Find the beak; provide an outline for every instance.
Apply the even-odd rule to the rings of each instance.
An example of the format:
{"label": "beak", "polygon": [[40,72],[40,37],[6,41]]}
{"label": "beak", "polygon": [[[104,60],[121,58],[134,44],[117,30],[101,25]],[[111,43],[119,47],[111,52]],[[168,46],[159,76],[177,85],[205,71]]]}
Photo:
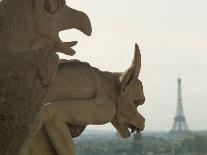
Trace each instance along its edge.
{"label": "beak", "polygon": [[87,35],[90,36],[92,32],[92,28],[91,23],[88,16],[84,13],[80,11],[70,8],[67,6],[65,6],[63,11],[63,15],[60,22],[61,26],[60,24],[60,31],[68,29],[72,29],[73,28],[77,29]]}

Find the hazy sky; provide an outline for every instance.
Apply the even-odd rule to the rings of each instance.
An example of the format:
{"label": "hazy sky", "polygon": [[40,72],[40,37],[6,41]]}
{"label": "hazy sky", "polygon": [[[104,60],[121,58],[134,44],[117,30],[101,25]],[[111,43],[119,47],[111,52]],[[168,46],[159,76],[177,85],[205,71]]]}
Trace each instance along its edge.
{"label": "hazy sky", "polygon": [[[142,68],[140,78],[143,82],[145,92],[146,100],[145,104],[139,109],[146,119],[146,130],[168,130],[171,128],[176,108],[177,84],[177,79],[180,74],[182,81],[184,110],[189,127],[194,130],[207,129],[207,122],[207,55],[207,1],[205,0],[114,0],[68,0],[67,4],[71,7],[81,10],[87,13],[91,20],[93,28],[93,33],[91,37],[84,36],[83,34],[76,30],[60,32],[61,39],[65,41],[78,40],[79,42],[75,48],[77,52],[76,56],[70,58],[75,58],[86,61],[102,70],[115,71],[123,71],[130,65],[132,58],[134,45],[135,41],[139,44],[142,55]],[[100,129],[112,129],[110,125],[98,127]]]}

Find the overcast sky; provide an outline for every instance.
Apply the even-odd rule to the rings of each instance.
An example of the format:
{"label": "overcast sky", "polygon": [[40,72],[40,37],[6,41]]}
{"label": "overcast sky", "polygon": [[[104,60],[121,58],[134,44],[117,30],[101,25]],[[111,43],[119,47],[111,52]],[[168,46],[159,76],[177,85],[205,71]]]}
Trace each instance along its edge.
{"label": "overcast sky", "polygon": [[[142,55],[142,68],[140,78],[143,82],[145,92],[146,100],[145,104],[139,109],[146,119],[146,130],[168,130],[171,128],[176,108],[177,84],[177,79],[180,74],[182,79],[184,111],[190,129],[196,130],[207,129],[207,61],[207,0],[113,0],[68,0],[67,3],[70,7],[86,12],[89,16],[91,20],[93,28],[93,33],[91,37],[84,36],[83,34],[76,30],[60,32],[61,39],[65,41],[78,40],[79,42],[75,48],[77,52],[76,56],[68,58],[76,58],[90,63],[90,64],[103,70],[114,71],[124,71],[131,63],[135,41],[139,44]],[[98,127],[100,129],[113,129],[110,125]]]}

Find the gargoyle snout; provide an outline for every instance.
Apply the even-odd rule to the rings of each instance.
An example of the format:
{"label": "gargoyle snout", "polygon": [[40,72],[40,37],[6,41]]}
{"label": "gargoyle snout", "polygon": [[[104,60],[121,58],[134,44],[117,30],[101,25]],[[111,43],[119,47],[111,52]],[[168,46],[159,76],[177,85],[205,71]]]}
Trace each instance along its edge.
{"label": "gargoyle snout", "polygon": [[65,11],[64,16],[66,17],[62,20],[65,20],[60,22],[64,22],[60,24],[62,25],[61,30],[71,29],[73,28],[77,29],[87,35],[90,36],[92,32],[92,28],[90,20],[88,16],[83,12],[67,7],[65,7]]}
{"label": "gargoyle snout", "polygon": [[143,98],[139,99],[135,101],[134,102],[135,106],[137,107],[143,104],[144,104],[145,100],[144,96]]}

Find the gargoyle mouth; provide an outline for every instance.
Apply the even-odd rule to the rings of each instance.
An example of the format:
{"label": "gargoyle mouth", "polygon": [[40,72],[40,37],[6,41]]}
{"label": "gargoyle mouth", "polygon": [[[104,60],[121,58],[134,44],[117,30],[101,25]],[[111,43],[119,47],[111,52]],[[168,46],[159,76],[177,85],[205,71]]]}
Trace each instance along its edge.
{"label": "gargoyle mouth", "polygon": [[131,134],[132,134],[136,132],[136,133],[140,133],[142,130],[138,128],[131,124],[128,124],[128,127],[131,131],[130,130]]}
{"label": "gargoyle mouth", "polygon": [[[88,16],[83,12],[67,7],[65,7],[65,14],[64,12],[65,18],[62,20],[59,31],[67,30],[72,29],[76,29],[80,31],[84,34],[88,36],[90,36],[92,33],[92,28],[90,20]],[[58,50],[62,53],[63,53],[67,55],[71,55],[71,56],[75,54],[76,52],[71,48],[77,44],[77,41],[66,42],[62,42],[60,39],[57,46],[57,50]]]}
{"label": "gargoyle mouth", "polygon": [[140,133],[143,129],[142,130],[140,126],[140,128],[135,126],[136,125],[129,124],[125,124],[127,125],[124,125],[122,129],[124,130],[119,130],[122,137],[125,138],[131,137],[130,136],[130,135],[136,132],[136,133]]}

